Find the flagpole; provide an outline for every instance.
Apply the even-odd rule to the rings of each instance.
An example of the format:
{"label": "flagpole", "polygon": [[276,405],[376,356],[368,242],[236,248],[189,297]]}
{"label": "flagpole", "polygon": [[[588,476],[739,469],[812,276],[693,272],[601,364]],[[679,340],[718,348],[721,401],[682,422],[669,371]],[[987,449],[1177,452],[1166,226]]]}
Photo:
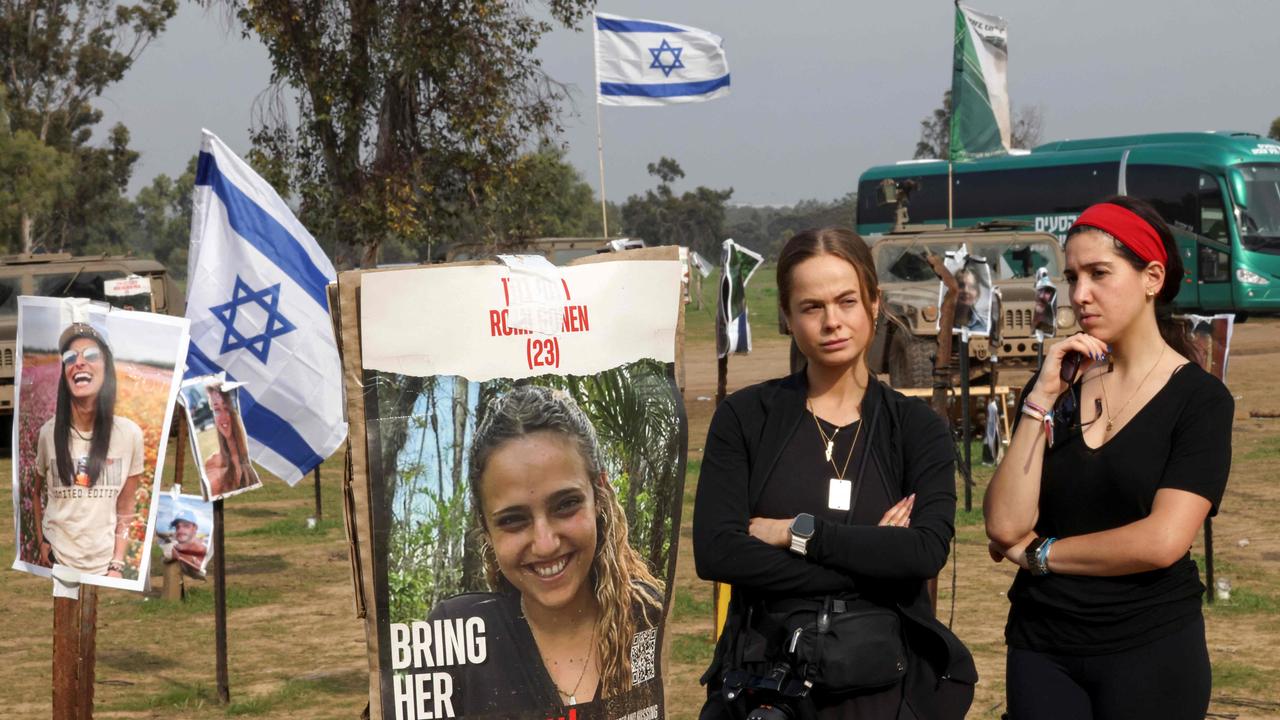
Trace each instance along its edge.
{"label": "flagpole", "polygon": [[600,105],[597,101],[596,108],[597,132],[597,144],[599,168],[600,180],[600,199],[602,219],[603,236],[607,238],[609,237],[605,188],[605,178],[602,135],[601,114]]}
{"label": "flagpole", "polygon": [[948,222],[947,227],[950,228],[954,227],[953,216],[953,191],[954,187],[953,174],[953,162],[949,158],[948,163],[948,198],[947,202],[948,212]]}
{"label": "flagpole", "polygon": [[593,32],[593,64],[597,97],[596,105],[597,145],[600,185],[600,199],[603,236],[609,238],[606,197],[601,110],[600,97],[599,56],[599,25],[594,11],[591,16]]}

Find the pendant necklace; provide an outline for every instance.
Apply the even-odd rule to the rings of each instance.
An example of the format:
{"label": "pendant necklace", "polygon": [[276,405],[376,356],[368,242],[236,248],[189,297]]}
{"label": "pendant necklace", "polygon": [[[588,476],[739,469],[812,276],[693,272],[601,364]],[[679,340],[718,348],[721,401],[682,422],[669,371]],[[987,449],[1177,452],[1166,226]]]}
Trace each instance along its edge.
{"label": "pendant necklace", "polygon": [[1128,405],[1141,390],[1145,383],[1162,359],[1166,346],[1162,347],[1161,351],[1157,359],[1140,382],[1138,386],[1117,412],[1113,415],[1110,410],[1111,406],[1106,392],[1105,373],[1100,379],[1100,383],[1104,399],[1107,412],[1107,419],[1106,430],[1108,433],[1112,431],[1114,423],[1114,418],[1121,416]]}
{"label": "pendant necklace", "polygon": [[836,479],[843,480],[847,470],[863,424],[859,421],[851,446],[844,462],[843,468],[837,467],[833,458],[835,438],[841,428],[837,428],[830,436],[826,434],[812,406],[811,401],[807,401],[808,408],[815,421],[815,425],[825,444],[825,457],[837,474]]}
{"label": "pendant necklace", "polygon": [[[576,695],[585,676],[586,670],[589,666],[594,653],[594,639],[596,635],[596,622],[593,622],[591,635],[588,644],[588,655],[584,658],[581,672],[571,692],[564,691],[553,678],[550,678],[550,671],[548,670],[548,676],[559,695],[567,699],[567,705],[571,706],[579,704]],[[521,598],[521,612],[526,618],[527,624],[527,615],[524,611],[524,606],[523,598]],[[546,657],[542,656],[544,667],[548,665]],[[540,656],[542,650],[539,648]]]}

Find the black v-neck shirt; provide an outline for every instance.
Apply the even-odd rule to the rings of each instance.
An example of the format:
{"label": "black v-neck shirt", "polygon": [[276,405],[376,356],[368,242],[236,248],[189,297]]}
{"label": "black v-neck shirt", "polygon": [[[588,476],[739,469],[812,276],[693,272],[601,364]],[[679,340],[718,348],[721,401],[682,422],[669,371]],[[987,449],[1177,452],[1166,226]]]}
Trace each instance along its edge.
{"label": "black v-neck shirt", "polygon": [[[1042,473],[1037,535],[1064,538],[1117,528],[1149,516],[1157,489],[1170,488],[1196,493],[1212,502],[1211,515],[1217,513],[1229,473],[1234,400],[1224,385],[1192,362],[1176,370],[1165,385],[1100,448],[1088,448],[1081,434],[1078,409],[1069,417],[1061,418],[1055,430],[1057,444],[1046,452]],[[1038,578],[1020,569],[1009,592],[1011,608],[1005,633],[1009,646],[1045,652],[1081,655],[1103,654],[1136,647],[1175,632],[1199,615],[1204,587],[1189,552],[1168,568],[1114,577],[1102,577],[1052,574]],[[1023,394],[1034,385],[1034,376]]]}

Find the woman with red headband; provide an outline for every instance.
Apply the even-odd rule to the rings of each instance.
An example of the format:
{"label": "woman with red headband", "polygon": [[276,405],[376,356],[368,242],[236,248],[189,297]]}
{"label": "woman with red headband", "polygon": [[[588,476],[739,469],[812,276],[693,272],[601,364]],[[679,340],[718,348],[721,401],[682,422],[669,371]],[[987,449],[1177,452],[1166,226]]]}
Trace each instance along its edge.
{"label": "woman with red headband", "polygon": [[1200,603],[1204,588],[1188,551],[1206,517],[1216,512],[1228,478],[1234,400],[1223,384],[1197,366],[1186,331],[1169,316],[1169,305],[1182,284],[1183,268],[1169,228],[1149,204],[1122,195],[1086,209],[1068,232],[1066,250],[1070,300],[1084,331],[1055,344],[1022,394],[1023,404],[1007,455],[992,479],[983,504],[993,560],[1009,559],[1020,567],[1008,595],[1011,605],[1007,626],[1007,695],[1011,720],[1203,718],[1208,706],[1211,678]]}

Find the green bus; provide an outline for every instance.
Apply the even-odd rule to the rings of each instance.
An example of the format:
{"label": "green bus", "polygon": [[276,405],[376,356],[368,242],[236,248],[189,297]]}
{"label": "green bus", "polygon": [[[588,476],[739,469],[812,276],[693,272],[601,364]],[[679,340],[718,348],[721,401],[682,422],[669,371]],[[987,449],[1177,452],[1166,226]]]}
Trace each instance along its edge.
{"label": "green bus", "polygon": [[[1024,153],[954,164],[952,172],[951,218],[954,226],[965,227],[996,219],[1023,220],[1062,239],[1078,213],[1091,204],[1112,194],[1135,195],[1153,204],[1174,230],[1187,274],[1175,304],[1183,311],[1236,312],[1242,321],[1250,313],[1280,312],[1280,143],[1256,134],[1239,132],[1203,132],[1154,134],[1051,142]],[[918,185],[910,197],[909,212],[912,223],[946,223],[948,219],[948,163],[940,160],[921,160],[874,167],[861,174],[858,187],[857,230],[866,237],[888,232],[894,224],[895,207],[878,203],[878,187],[884,179],[913,180]]]}

